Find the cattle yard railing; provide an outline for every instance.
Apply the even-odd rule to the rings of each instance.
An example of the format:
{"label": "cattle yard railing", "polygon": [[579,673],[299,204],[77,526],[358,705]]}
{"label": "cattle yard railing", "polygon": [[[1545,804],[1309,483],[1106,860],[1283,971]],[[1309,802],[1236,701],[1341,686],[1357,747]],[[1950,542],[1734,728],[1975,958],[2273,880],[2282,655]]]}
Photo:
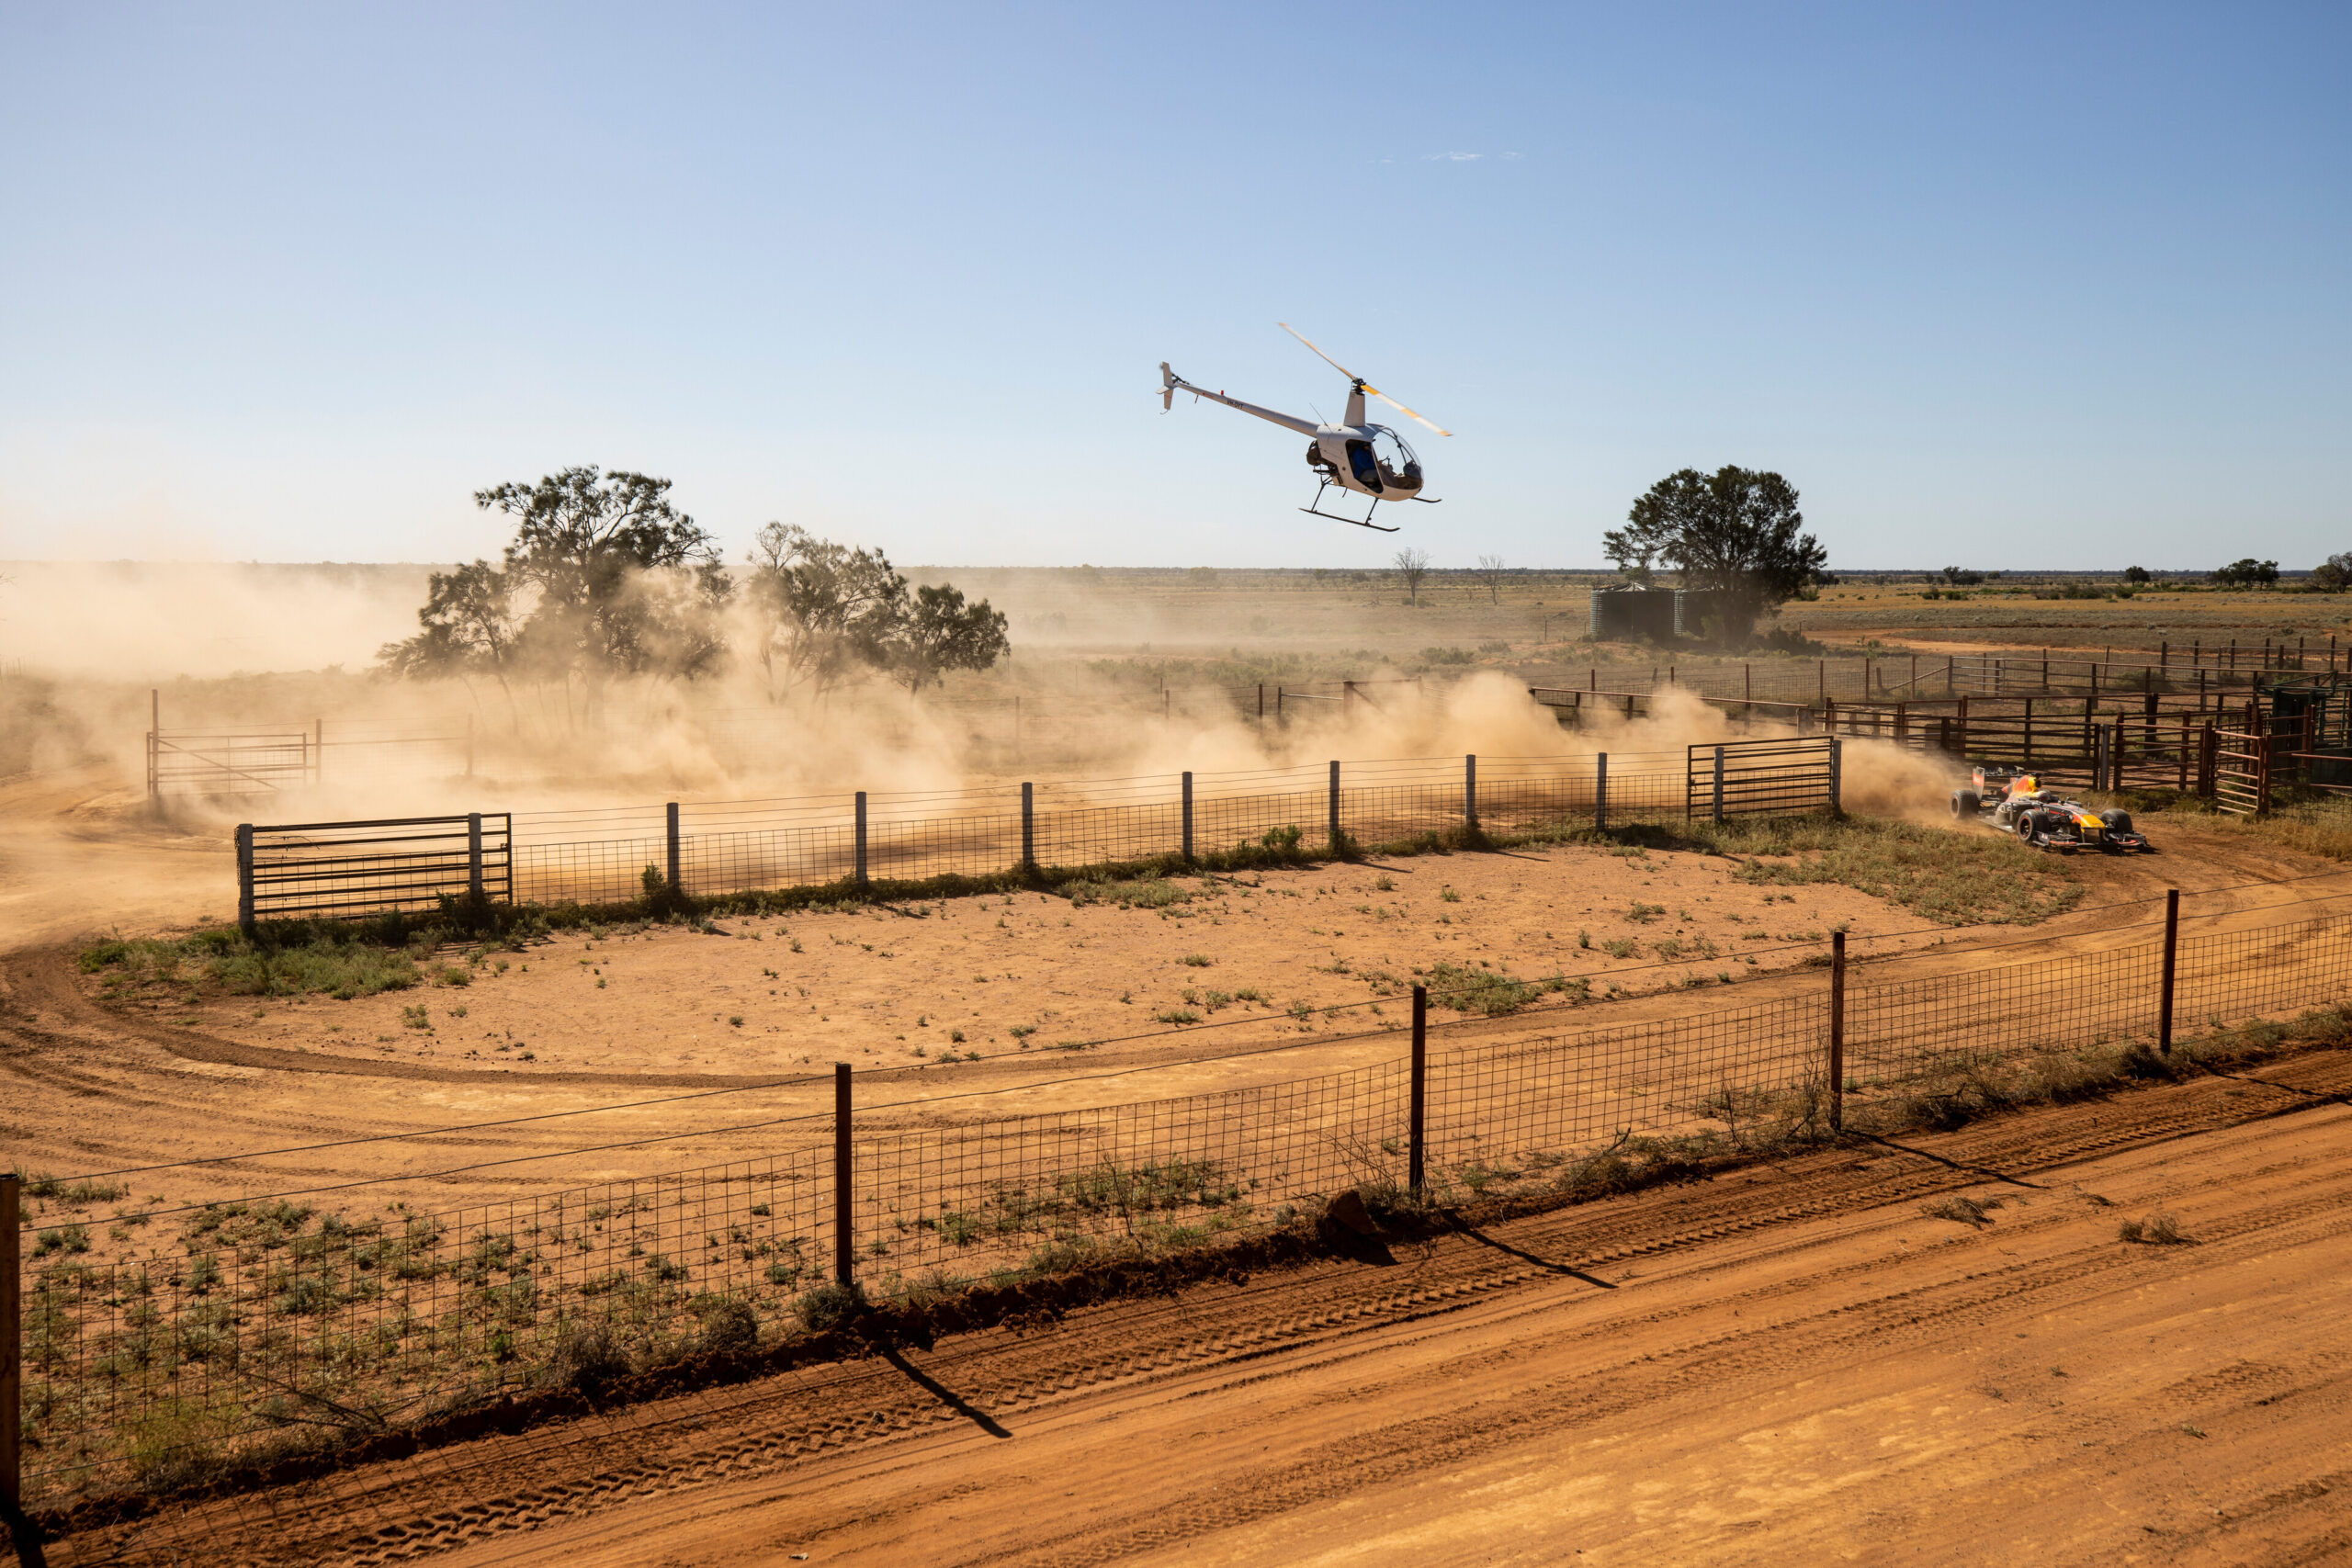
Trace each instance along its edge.
{"label": "cattle yard railing", "polygon": [[398,910],[424,910],[459,901],[479,907],[514,902],[512,814],[475,813],[469,815],[269,826],[240,825],[236,830],[240,926],[251,933],[261,920],[361,918]]}
{"label": "cattle yard railing", "polygon": [[1823,810],[1835,811],[1840,807],[1841,742],[1835,736],[1780,739],[1768,739],[1691,745],[1686,750],[1686,819],[1705,817],[1718,822],[1734,816],[1791,816]]}

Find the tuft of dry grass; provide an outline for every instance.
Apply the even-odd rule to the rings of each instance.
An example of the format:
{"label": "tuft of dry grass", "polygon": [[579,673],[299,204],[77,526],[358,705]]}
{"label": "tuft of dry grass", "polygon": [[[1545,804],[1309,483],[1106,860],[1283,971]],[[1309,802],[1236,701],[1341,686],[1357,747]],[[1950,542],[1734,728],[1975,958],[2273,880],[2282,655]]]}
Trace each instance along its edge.
{"label": "tuft of dry grass", "polygon": [[2177,1216],[2168,1212],[2157,1212],[2139,1220],[2125,1220],[2119,1227],[2119,1238],[2125,1243],[2157,1246],[2183,1245],[2188,1239],[2179,1229]]}

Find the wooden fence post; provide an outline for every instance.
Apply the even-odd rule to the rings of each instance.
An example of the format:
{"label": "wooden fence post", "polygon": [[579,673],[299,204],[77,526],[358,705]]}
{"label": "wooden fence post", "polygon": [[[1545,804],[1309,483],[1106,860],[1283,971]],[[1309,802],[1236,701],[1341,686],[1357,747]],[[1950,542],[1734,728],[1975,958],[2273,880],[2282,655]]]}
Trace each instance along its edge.
{"label": "wooden fence post", "polygon": [[239,886],[239,927],[249,939],[255,936],[256,929],[253,824],[239,824],[235,830],[235,848]]}
{"label": "wooden fence post", "polygon": [[847,1287],[854,1285],[854,1258],[853,1231],[854,1190],[852,1145],[852,1068],[848,1063],[836,1063],[834,1081],[834,1137],[835,1264],[837,1282]]}
{"label": "wooden fence post", "polygon": [[1842,739],[1833,735],[1830,739],[1830,806],[1833,812],[1842,812]]}
{"label": "wooden fence post", "polygon": [[1476,787],[1476,759],[1475,754],[1465,754],[1464,769],[1463,823],[1465,833],[1476,834],[1478,829],[1478,818]]}
{"label": "wooden fence post", "polygon": [[1608,755],[1605,751],[1596,754],[1595,827],[1597,831],[1605,831],[1607,821]]}
{"label": "wooden fence post", "polygon": [[2179,900],[2178,888],[2167,889],[2159,1024],[2160,1053],[2169,1055],[2172,1048]]}
{"label": "wooden fence post", "polygon": [[1828,1067],[1830,1085],[1830,1124],[1833,1131],[1842,1133],[1845,1073],[1845,1015],[1846,932],[1832,932],[1829,1024]]}
{"label": "wooden fence post", "polygon": [[1328,822],[1328,841],[1332,853],[1337,854],[1341,847],[1340,761],[1333,760],[1329,762]]}
{"label": "wooden fence post", "polygon": [[1408,1189],[1419,1197],[1425,1184],[1426,1040],[1427,989],[1418,984],[1412,987],[1412,1011],[1408,1123]]}
{"label": "wooden fence post", "polygon": [[868,801],[866,792],[859,791],[854,793],[854,880],[860,888],[867,886],[869,879],[868,851]]}
{"label": "wooden fence post", "polygon": [[674,908],[683,897],[680,809],[678,803],[666,803],[665,818],[667,885],[670,898]]}
{"label": "wooden fence post", "polygon": [[1720,824],[1724,818],[1724,747],[1719,744],[1713,748],[1712,807],[1712,820]]}
{"label": "wooden fence post", "polygon": [[1193,775],[1190,770],[1182,773],[1182,858],[1188,864],[1194,859]]}
{"label": "wooden fence post", "polygon": [[1021,867],[1023,872],[1034,874],[1036,868],[1035,826],[1034,783],[1024,781],[1021,787],[1021,828],[1022,842]]}

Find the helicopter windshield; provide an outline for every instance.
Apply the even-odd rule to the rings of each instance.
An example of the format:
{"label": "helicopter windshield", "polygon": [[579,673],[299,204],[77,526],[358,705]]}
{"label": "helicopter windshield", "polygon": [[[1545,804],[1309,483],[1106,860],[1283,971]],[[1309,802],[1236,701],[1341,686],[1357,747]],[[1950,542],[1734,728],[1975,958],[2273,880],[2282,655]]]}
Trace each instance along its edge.
{"label": "helicopter windshield", "polygon": [[1393,429],[1376,425],[1373,427],[1374,450],[1385,470],[1392,476],[1401,477],[1418,473],[1418,460],[1409,447]]}

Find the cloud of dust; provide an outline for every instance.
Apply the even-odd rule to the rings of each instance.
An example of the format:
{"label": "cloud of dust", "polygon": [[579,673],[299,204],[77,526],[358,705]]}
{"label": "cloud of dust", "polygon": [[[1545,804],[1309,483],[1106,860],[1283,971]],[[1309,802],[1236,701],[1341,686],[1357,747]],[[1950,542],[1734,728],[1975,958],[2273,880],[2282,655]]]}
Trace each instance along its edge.
{"label": "cloud of dust", "polygon": [[1842,750],[1841,801],[1848,811],[1898,818],[1929,825],[1950,825],[1950,795],[1960,772],[1952,761],[1877,740],[1848,737]]}
{"label": "cloud of dust", "polygon": [[357,670],[372,661],[380,644],[413,633],[430,566],[122,562],[0,562],[0,659],[61,676],[152,682],[244,672],[309,671],[339,664]]}
{"label": "cloud of dust", "polygon": [[[0,786],[10,791],[0,854],[14,892],[0,895],[0,933],[52,931],[80,909],[95,919],[148,920],[161,906],[216,908],[228,833],[235,822],[316,821],[483,811],[610,813],[574,833],[553,822],[530,829],[540,840],[658,831],[661,804],[808,800],[820,816],[846,816],[853,792],[933,796],[885,808],[943,815],[963,809],[955,797],[1030,778],[1080,798],[1172,786],[1178,772],[1214,775],[1423,758],[1434,765],[1659,752],[1739,737],[1792,733],[1781,724],[1747,724],[1683,690],[1658,692],[1654,712],[1631,719],[1600,701],[1567,728],[1510,676],[1489,669],[1456,681],[1366,680],[1353,700],[1285,702],[1280,719],[1186,679],[1191,661],[1175,659],[1168,717],[1136,662],[1016,645],[1013,665],[915,695],[880,680],[818,700],[774,700],[754,660],[695,682],[634,677],[604,684],[595,717],[581,682],[396,681],[372,669],[377,648],[412,631],[429,568],[30,564],[0,592],[8,645],[0,663]],[[1939,820],[1948,782],[1935,762],[1889,746],[1849,740],[1845,779],[1849,807]],[[172,793],[156,813],[145,791],[151,703],[178,759],[238,773],[304,759],[260,790]],[[1330,637],[1355,635],[1365,605],[1329,607]],[[1306,624],[1328,611],[1319,600],[1272,633],[1320,640]],[[1100,617],[1110,601],[1073,588],[1061,601]],[[999,573],[951,574],[977,599]],[[105,846],[119,852],[107,871],[91,858]],[[1182,615],[1209,615],[1208,592]]]}

